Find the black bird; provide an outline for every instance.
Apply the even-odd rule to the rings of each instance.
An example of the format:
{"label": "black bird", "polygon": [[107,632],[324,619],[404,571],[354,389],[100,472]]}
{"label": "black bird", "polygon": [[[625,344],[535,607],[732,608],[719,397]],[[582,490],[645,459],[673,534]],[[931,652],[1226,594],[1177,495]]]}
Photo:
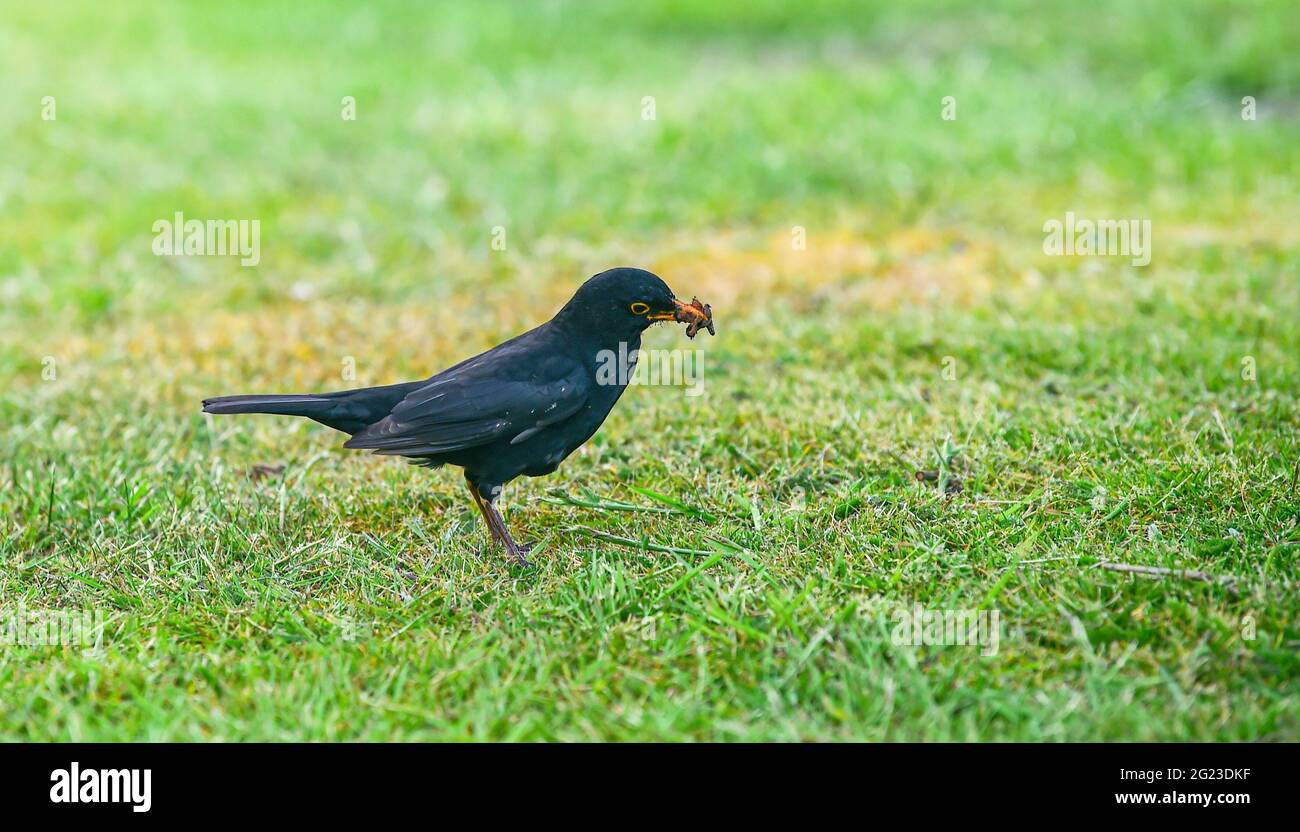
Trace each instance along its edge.
{"label": "black bird", "polygon": [[495,504],[504,485],[521,475],[540,476],[553,472],[563,460],[596,432],[628,384],[628,372],[597,372],[610,356],[634,356],[641,343],[641,333],[655,321],[686,321],[691,338],[701,325],[714,332],[711,310],[697,301],[682,303],[658,276],[638,268],[615,268],[590,277],[550,321],[424,380],[377,387],[316,394],[228,396],[204,400],[203,411],[212,414],[262,413],[304,416],[352,436],[343,447],[406,457],[424,466],[454,465],[463,467],[469,490],[492,535],[520,565],[526,565],[525,549],[514,542]]}

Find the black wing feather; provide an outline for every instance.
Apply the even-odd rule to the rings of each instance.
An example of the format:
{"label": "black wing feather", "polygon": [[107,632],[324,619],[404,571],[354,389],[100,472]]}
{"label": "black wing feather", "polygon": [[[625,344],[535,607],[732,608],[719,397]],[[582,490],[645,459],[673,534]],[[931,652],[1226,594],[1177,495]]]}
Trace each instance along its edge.
{"label": "black wing feather", "polygon": [[[423,456],[446,453],[510,438],[523,441],[538,430],[569,418],[585,406],[592,383],[588,372],[575,361],[556,357],[531,367],[513,360],[507,351],[492,351],[441,373],[407,395],[387,416],[354,436],[344,446],[392,455]],[[501,378],[508,374],[528,373],[520,378]]]}

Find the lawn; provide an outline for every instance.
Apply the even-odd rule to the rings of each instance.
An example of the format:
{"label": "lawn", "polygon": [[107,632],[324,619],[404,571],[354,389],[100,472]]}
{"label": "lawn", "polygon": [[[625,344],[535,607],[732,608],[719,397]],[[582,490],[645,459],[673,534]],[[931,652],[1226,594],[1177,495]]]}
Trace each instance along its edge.
{"label": "lawn", "polygon": [[[0,643],[0,738],[12,740],[1300,740],[1300,324],[1300,42],[1288,2],[770,2],[661,0],[641,3],[307,4],[8,3],[0,26],[0,611],[93,612],[105,623],[99,648]],[[648,385],[630,389],[597,436],[550,477],[514,482],[503,499],[516,536],[538,542],[528,569],[492,549],[459,475],[341,450],[342,435],[290,417],[206,417],[198,402],[214,394],[342,389],[421,378],[548,318],[586,276],[613,265],[639,265],[713,304],[719,333],[687,341],[679,326],[652,329],[647,347],[704,349],[704,394]],[[154,256],[152,225],[176,214],[259,221],[261,259]],[[1067,215],[1151,221],[1151,259],[1046,254],[1044,224]],[[999,613],[999,649],[898,643],[897,614],[917,608]],[[1176,570],[1154,576],[1112,571],[1109,563]]]}

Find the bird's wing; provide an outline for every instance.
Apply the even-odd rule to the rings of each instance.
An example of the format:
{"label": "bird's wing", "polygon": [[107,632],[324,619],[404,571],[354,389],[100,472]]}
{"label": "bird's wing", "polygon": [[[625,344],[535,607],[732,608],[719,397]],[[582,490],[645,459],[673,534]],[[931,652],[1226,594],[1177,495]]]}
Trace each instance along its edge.
{"label": "bird's wing", "polygon": [[509,438],[514,443],[523,442],[541,429],[558,423],[577,413],[586,403],[592,382],[586,370],[577,362],[556,358],[528,363],[510,359],[518,356],[488,354],[452,368],[433,378],[400,401],[388,416],[358,433],[344,445],[348,448],[369,449],[381,454],[420,456],[445,453]]}

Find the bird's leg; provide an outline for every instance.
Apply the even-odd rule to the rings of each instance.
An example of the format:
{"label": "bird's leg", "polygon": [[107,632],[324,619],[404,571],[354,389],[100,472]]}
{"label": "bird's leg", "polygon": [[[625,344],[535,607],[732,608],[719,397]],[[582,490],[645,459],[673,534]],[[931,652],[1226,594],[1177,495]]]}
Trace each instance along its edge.
{"label": "bird's leg", "polygon": [[472,497],[483,519],[489,530],[493,542],[500,542],[501,539],[493,520],[489,514],[485,505],[485,501],[478,491],[475,485],[467,480],[467,484]]}
{"label": "bird's leg", "polygon": [[484,500],[488,514],[496,525],[496,531],[500,534],[500,539],[509,555],[515,559],[520,566],[529,566],[525,553],[525,549],[516,544],[509,532],[504,520],[496,508],[492,499]]}

